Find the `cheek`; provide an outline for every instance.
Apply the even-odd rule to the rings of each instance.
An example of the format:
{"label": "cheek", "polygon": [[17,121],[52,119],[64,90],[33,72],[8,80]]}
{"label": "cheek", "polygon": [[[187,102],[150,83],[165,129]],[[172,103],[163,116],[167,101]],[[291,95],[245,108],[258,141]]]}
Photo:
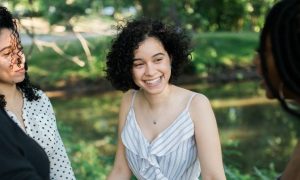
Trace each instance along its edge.
{"label": "cheek", "polygon": [[267,64],[269,72],[269,80],[270,78],[271,83],[274,87],[274,88],[278,90],[281,83],[282,82],[278,73],[277,70],[274,60],[272,55],[270,55],[267,59]]}
{"label": "cheek", "polygon": [[21,55],[22,61],[24,64],[26,62],[26,58],[24,54]]}
{"label": "cheek", "polygon": [[11,71],[11,65],[12,65],[10,60],[6,59],[0,59],[1,63],[0,62],[0,67],[1,71]]}
{"label": "cheek", "polygon": [[163,69],[165,73],[170,73],[171,75],[172,67],[170,63],[167,63],[162,65],[162,69]]}
{"label": "cheek", "polygon": [[132,78],[134,81],[135,83],[141,75],[140,76],[141,73],[139,69],[133,69],[132,72]]}
{"label": "cheek", "polygon": [[253,58],[253,64],[255,65],[257,73],[260,75],[261,75],[261,64],[260,60],[259,55],[255,55]]}
{"label": "cheek", "polygon": [[13,75],[12,69],[8,66],[6,65],[7,66],[3,66],[1,63],[0,66],[0,77],[1,81],[5,81],[5,82],[10,79],[11,79],[11,78]]}

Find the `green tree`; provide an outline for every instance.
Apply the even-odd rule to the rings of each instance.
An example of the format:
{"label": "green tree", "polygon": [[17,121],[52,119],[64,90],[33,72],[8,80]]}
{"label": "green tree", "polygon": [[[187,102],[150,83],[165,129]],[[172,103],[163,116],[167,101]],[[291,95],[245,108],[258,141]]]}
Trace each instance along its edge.
{"label": "green tree", "polygon": [[39,9],[44,17],[47,19],[50,24],[51,25],[60,23],[65,24],[65,26],[67,30],[71,30],[72,26],[71,19],[78,16],[87,14],[87,9],[90,8],[90,4],[91,6],[93,0],[68,0],[64,1],[60,0],[49,0],[43,1],[45,0],[39,0],[38,3]]}

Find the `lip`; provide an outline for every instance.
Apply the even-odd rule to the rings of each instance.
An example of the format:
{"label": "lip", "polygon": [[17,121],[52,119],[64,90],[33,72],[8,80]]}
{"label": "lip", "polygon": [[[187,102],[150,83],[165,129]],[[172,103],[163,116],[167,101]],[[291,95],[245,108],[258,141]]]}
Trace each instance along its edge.
{"label": "lip", "polygon": [[14,72],[23,73],[25,72],[25,68],[22,68],[20,69]]}
{"label": "lip", "polygon": [[161,82],[162,81],[162,77],[160,76],[161,77],[150,79],[152,80],[148,79],[150,80],[144,80],[145,84],[149,87],[154,87],[158,86]]}
{"label": "lip", "polygon": [[144,80],[146,82],[153,82],[158,80],[162,77],[158,77],[156,78],[155,78]]}

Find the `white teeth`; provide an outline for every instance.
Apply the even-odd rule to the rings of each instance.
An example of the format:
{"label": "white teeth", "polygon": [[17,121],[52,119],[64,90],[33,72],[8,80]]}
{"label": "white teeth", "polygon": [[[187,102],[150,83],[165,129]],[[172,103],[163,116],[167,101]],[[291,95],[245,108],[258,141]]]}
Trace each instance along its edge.
{"label": "white teeth", "polygon": [[160,82],[160,77],[152,80],[150,80],[144,81],[148,84],[151,85],[156,84]]}

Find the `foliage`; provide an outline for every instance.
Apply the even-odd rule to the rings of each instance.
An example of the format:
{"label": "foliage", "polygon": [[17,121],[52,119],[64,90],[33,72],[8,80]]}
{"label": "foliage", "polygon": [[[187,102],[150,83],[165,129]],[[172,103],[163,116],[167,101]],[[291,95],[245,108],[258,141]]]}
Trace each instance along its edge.
{"label": "foliage", "polygon": [[224,73],[223,69],[233,69],[237,67],[250,67],[252,64],[252,59],[258,38],[258,34],[252,33],[232,33],[220,32],[218,33],[201,33],[195,36],[194,41],[193,64],[196,69],[196,74],[201,75],[209,74],[211,77],[215,74],[220,74]]}
{"label": "foliage", "polygon": [[193,12],[190,16],[192,23],[194,29],[198,29],[206,31],[225,31],[230,31],[251,30],[258,31],[261,26],[265,16],[267,12],[271,5],[275,3],[275,0],[267,0],[263,1],[259,0],[199,0],[190,5],[191,8],[193,8]]}
{"label": "foliage", "polygon": [[[257,94],[256,86],[257,82],[247,82],[222,85],[195,84],[187,88],[207,95],[211,101],[217,118],[219,127],[226,175],[229,180],[274,179],[282,171],[291,152],[296,142],[296,135],[299,130],[299,124],[281,110],[278,105],[270,104],[251,106],[241,106],[237,103],[233,106],[229,106],[217,109],[214,102],[223,103],[230,99],[244,100],[249,100],[258,96],[261,97],[264,95],[261,89]],[[113,164],[117,141],[117,125],[118,111],[122,93],[114,91],[102,94],[86,95],[82,97],[78,97],[57,99],[51,99],[56,113],[59,130],[63,139],[73,166],[77,179],[104,179],[109,172]],[[238,92],[235,87],[240,86],[242,91]]]}
{"label": "foliage", "polygon": [[248,30],[258,32],[262,26],[266,14],[269,9],[277,0],[201,0],[188,0],[184,1],[162,0],[164,1],[154,0],[150,1],[146,0],[131,0],[115,1],[105,0],[101,1],[95,0],[55,0],[49,1],[39,0],[35,1],[29,0],[28,1],[24,0],[20,1],[13,0],[7,2],[11,8],[20,7],[24,10],[32,12],[26,14],[40,14],[52,24],[62,23],[68,27],[72,25],[71,21],[80,16],[93,14],[97,16],[101,15],[103,10],[107,8],[111,8],[113,12],[109,15],[118,20],[131,16],[149,16],[173,23],[177,25],[182,25],[195,31],[235,31]]}
{"label": "foliage", "polygon": [[51,25],[56,24],[62,22],[66,24],[67,28],[72,28],[67,26],[72,26],[70,20],[74,17],[79,15],[83,15],[86,13],[86,9],[90,7],[89,6],[91,2],[91,0],[73,0],[65,1],[57,0],[54,0],[50,1],[39,1],[39,9],[42,13],[42,14],[48,21]]}
{"label": "foliage", "polygon": [[230,166],[225,166],[225,174],[228,180],[247,180],[258,179],[263,180],[276,179],[276,178],[278,175],[279,174],[275,171],[273,166],[272,166],[268,169],[259,169],[255,167],[253,168],[253,172],[244,174],[238,169],[234,167]]}
{"label": "foliage", "polygon": [[[109,44],[109,39],[105,37],[100,37],[96,38],[92,38],[88,39],[89,45],[92,55],[92,64],[90,64],[85,60],[85,64],[82,68],[68,59],[65,59],[51,49],[47,48],[39,50],[36,46],[34,49],[30,59],[28,59],[29,65],[29,71],[31,78],[34,83],[39,84],[43,87],[47,89],[52,88],[59,87],[61,83],[70,82],[76,83],[74,82],[84,79],[93,81],[103,77],[105,72],[104,73],[106,50]],[[81,59],[86,59],[82,47],[78,41],[72,40],[73,41],[58,42],[59,47],[63,49],[65,53],[71,56],[76,56]],[[28,50],[25,46],[25,55]]]}
{"label": "foliage", "polygon": [[[206,33],[194,34],[193,41],[194,51],[192,55],[193,59],[192,64],[185,69],[185,73],[203,77],[207,76],[214,77],[226,72],[227,71],[223,71],[227,69],[231,70],[237,67],[243,68],[247,68],[252,65],[252,58],[257,41],[258,34],[254,33],[217,33]],[[87,64],[83,67],[78,66],[71,61],[64,59],[51,50],[44,49],[42,52],[35,48],[29,62],[29,70],[32,81],[47,89],[61,86],[60,84],[67,82],[74,82],[82,80],[91,80],[93,81],[104,77],[105,60],[105,56],[110,44],[111,37],[97,37],[88,39],[93,57],[92,65],[88,66]],[[59,46],[68,54],[79,57],[84,59],[82,48],[78,41],[68,41],[64,43],[59,43]]]}

